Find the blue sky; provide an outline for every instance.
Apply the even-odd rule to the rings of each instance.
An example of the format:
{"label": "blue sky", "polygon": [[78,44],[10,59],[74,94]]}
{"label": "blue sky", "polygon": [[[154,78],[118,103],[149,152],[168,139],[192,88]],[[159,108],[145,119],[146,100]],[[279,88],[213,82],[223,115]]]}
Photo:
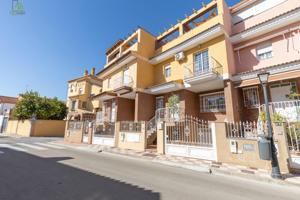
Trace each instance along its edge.
{"label": "blue sky", "polygon": [[[62,100],[66,99],[67,85],[67,80],[83,75],[84,69],[89,69],[95,66],[98,72],[105,63],[105,50],[117,40],[126,36],[139,25],[156,35],[164,30],[164,28],[176,23],[177,19],[183,19],[185,14],[190,14],[193,8],[200,8],[202,0],[87,0],[23,0],[26,13],[25,15],[14,16],[10,15],[11,4],[11,0],[0,0],[0,95],[15,96],[27,90],[34,90],[39,91],[41,95],[52,97],[56,96]],[[232,5],[240,1],[238,0],[227,0],[227,5]],[[204,2],[209,2],[209,0],[204,0]]]}

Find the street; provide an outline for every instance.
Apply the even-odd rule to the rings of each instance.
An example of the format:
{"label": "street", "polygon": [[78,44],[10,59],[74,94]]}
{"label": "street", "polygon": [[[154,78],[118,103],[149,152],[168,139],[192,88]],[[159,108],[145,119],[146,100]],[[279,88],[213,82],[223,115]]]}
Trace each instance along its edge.
{"label": "street", "polygon": [[179,168],[167,166],[146,160],[142,160],[106,153],[98,153],[79,150],[56,144],[52,141],[63,139],[51,138],[18,138],[0,137],[0,200],[7,200],[100,200],[125,199],[132,200],[136,199],[143,200],[150,199],[154,200],[163,199],[177,200],[198,199],[214,199],[231,200],[236,199],[240,200],[261,199],[268,200],[299,199],[300,193],[300,189],[292,186],[287,186],[249,180],[227,176],[216,175],[212,175]]}

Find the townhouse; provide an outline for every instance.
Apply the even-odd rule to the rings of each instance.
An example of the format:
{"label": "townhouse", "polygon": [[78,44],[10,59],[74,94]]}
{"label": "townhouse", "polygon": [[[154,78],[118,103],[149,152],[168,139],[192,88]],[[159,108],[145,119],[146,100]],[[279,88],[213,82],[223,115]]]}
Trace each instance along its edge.
{"label": "townhouse", "polygon": [[93,100],[93,97],[97,95],[101,92],[102,88],[102,81],[95,76],[95,68],[92,68],[90,75],[86,69],[84,73],[84,76],[68,81],[68,89],[67,100],[66,104],[69,111],[67,117],[68,120],[93,120],[97,117],[95,113],[101,110],[101,102]]}
{"label": "townhouse", "polygon": [[108,121],[150,121],[159,109],[164,116],[168,111],[164,108],[168,107],[168,98],[173,95],[178,95],[179,115],[191,115],[208,120],[235,120],[232,103],[232,95],[233,85],[228,75],[234,72],[234,55],[225,53],[233,50],[228,35],[231,31],[230,12],[224,1],[218,0],[210,3],[178,23],[157,37],[156,37],[139,27],[127,40],[120,40],[107,51],[107,63],[101,71],[97,74],[98,78],[103,80],[103,90],[96,98],[103,102],[102,119]]}
{"label": "townhouse", "polygon": [[298,97],[292,95],[298,93],[299,82],[299,54],[300,50],[299,31],[299,10],[300,3],[290,0],[244,0],[229,9],[223,0],[214,0],[182,20],[158,36],[153,35],[142,28],[138,28],[126,39],[119,40],[106,51],[106,63],[102,70],[96,74],[94,70],[92,74],[69,81],[68,106],[71,110],[69,119],[82,118],[82,112],[93,117],[98,110],[97,118],[99,122],[134,121],[157,121],[157,117],[164,119],[171,116],[171,112],[169,104],[170,97],[176,96],[176,117],[187,115],[210,121],[236,121],[257,120],[264,101],[257,74],[263,69],[271,73],[270,79],[271,85],[268,90],[273,110],[276,108],[284,114],[287,106],[293,107],[289,111],[293,113],[298,113]]}
{"label": "townhouse", "polygon": [[[229,9],[223,0],[212,0],[210,3],[181,20],[157,37],[140,27],[125,39],[119,40],[106,51],[106,65],[96,74],[92,73],[94,83],[99,83],[98,91],[89,96],[93,106],[88,112],[96,118],[90,131],[87,123],[74,123],[67,128],[66,140],[113,146],[121,148],[143,151],[148,148],[156,148],[158,153],[192,157],[269,169],[269,163],[259,158],[257,142],[258,133],[257,120],[262,118],[265,106],[270,106],[274,121],[279,122],[289,121],[288,126],[274,127],[274,133],[280,156],[280,166],[287,172],[293,167],[299,170],[300,156],[300,102],[299,98],[300,76],[300,2],[291,0],[244,0]],[[262,71],[270,73],[268,88],[270,105],[265,105],[262,89],[257,77]],[[72,98],[69,92],[69,108],[81,101],[77,93]],[[87,80],[87,73],[86,76],[70,81],[69,91],[78,81]],[[88,118],[80,117],[83,121]]]}
{"label": "townhouse", "polygon": [[[231,8],[232,18],[232,30],[231,41],[233,45],[233,51],[235,62],[235,72],[232,76],[237,94],[235,112],[239,113],[239,118],[244,121],[247,120],[257,120],[259,113],[259,107],[264,104],[263,96],[257,75],[262,69],[270,73],[268,90],[270,101],[270,107],[272,112],[276,112],[292,121],[299,121],[300,109],[299,97],[293,94],[299,93],[300,81],[300,23],[300,2],[291,0],[253,1],[243,1]],[[230,54],[233,52],[226,52]]]}

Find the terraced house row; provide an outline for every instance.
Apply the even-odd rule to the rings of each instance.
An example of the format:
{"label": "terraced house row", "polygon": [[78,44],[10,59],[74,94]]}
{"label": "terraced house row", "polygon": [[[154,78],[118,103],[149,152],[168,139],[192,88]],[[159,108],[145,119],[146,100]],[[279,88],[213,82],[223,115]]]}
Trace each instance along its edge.
{"label": "terraced house row", "polygon": [[[103,123],[107,131],[117,131],[115,124],[110,127],[111,123],[120,122],[119,126],[124,126],[133,130],[140,128],[137,122],[146,122],[142,127],[148,132],[147,136],[149,144],[159,143],[156,129],[159,122],[176,121],[189,118],[192,122],[202,120],[212,122],[238,122],[257,121],[264,104],[262,90],[257,75],[263,70],[270,73],[268,89],[271,112],[291,121],[299,121],[300,104],[297,96],[300,80],[300,1],[290,0],[245,0],[229,8],[223,0],[212,0],[210,3],[197,10],[161,34],[156,36],[141,28],[136,29],[128,38],[119,40],[106,51],[106,64],[97,74],[91,73],[69,82],[68,105],[71,111],[68,117],[72,120],[79,119],[83,121],[94,118],[98,124]],[[237,132],[250,127],[245,125],[241,128],[235,128]],[[290,145],[299,145],[298,141],[291,140]],[[246,131],[241,131],[244,138]],[[183,134],[188,131],[182,130]]]}

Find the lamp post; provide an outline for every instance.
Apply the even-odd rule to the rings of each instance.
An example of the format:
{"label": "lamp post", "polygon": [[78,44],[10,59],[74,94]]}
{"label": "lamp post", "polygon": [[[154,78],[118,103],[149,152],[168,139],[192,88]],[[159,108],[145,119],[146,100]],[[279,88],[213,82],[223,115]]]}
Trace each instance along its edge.
{"label": "lamp post", "polygon": [[269,76],[269,73],[267,72],[263,72],[257,75],[260,81],[261,85],[263,89],[264,98],[265,104],[265,109],[267,125],[268,135],[268,139],[270,140],[271,144],[271,162],[272,168],[271,177],[277,179],[282,179],[278,162],[277,153],[277,151],[274,143],[273,134],[273,130],[272,125],[269,108],[269,103],[267,89],[267,84]]}

